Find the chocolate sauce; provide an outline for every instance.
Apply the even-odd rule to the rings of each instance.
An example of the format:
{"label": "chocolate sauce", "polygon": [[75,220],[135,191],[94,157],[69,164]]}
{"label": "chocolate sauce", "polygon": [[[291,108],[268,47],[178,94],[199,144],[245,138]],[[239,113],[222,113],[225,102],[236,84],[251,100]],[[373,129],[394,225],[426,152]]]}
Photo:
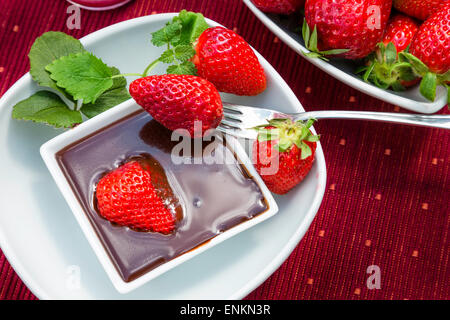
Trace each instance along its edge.
{"label": "chocolate sauce", "polygon": [[[56,158],[76,195],[116,268],[124,281],[130,281],[166,262],[203,244],[219,234],[268,210],[268,205],[258,185],[249,175],[229,148],[219,139],[202,143],[203,160],[201,164],[194,164],[195,157],[201,157],[201,155],[188,156],[184,155],[171,156],[172,149],[180,142],[171,140],[171,132],[152,119],[146,112],[139,111],[104,128],[70,145],[57,153]],[[176,231],[168,235],[151,232],[142,232],[113,224],[100,216],[96,210],[95,199],[95,187],[102,175],[116,168],[131,159],[137,159],[148,164],[150,169],[155,171],[162,182],[157,188],[177,217]],[[217,160],[224,156],[234,159],[232,162],[208,164],[213,157]],[[183,158],[186,162],[182,164],[175,164],[173,159],[180,163]]]}

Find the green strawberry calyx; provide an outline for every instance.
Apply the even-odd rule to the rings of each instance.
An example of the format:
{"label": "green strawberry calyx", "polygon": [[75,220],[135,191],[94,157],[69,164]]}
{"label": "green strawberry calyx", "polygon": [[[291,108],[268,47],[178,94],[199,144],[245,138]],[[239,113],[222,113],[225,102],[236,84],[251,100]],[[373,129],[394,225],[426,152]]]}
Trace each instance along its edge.
{"label": "green strawberry calyx", "polygon": [[349,51],[351,49],[334,49],[323,51],[318,50],[318,41],[317,28],[315,25],[312,32],[310,27],[306,21],[306,19],[304,19],[302,27],[302,34],[305,46],[310,52],[303,52],[303,56],[304,55],[311,58],[319,58],[325,61],[329,61],[326,56],[338,55]]}
{"label": "green strawberry calyx", "polygon": [[320,139],[320,135],[314,135],[311,133],[310,128],[316,120],[314,119],[310,119],[306,121],[299,120],[297,121],[287,118],[269,119],[267,124],[260,125],[252,128],[258,132],[258,136],[257,138],[259,142],[270,141],[276,140],[276,144],[274,145],[274,149],[280,152],[285,152],[291,149],[293,145],[297,146],[301,151],[301,159],[305,159],[312,155],[312,151],[309,145],[304,142],[316,142]]}
{"label": "green strawberry calyx", "polygon": [[400,52],[399,57],[402,61],[406,61],[411,64],[413,69],[416,74],[422,78],[420,85],[420,93],[427,99],[434,102],[436,95],[436,90],[438,85],[441,85],[447,88],[447,102],[450,102],[450,95],[448,83],[450,82],[450,70],[447,70],[447,72],[441,74],[437,74],[433,72],[418,58],[412,54],[407,52]]}
{"label": "green strawberry calyx", "polygon": [[371,54],[368,57],[365,65],[357,69],[354,73],[361,74],[364,81],[372,83],[378,87],[384,89],[392,88],[395,91],[404,91],[405,89],[401,81],[412,81],[418,78],[418,76],[414,71],[412,64],[399,58],[395,45],[391,41],[386,45],[382,42],[377,45],[377,49]]}

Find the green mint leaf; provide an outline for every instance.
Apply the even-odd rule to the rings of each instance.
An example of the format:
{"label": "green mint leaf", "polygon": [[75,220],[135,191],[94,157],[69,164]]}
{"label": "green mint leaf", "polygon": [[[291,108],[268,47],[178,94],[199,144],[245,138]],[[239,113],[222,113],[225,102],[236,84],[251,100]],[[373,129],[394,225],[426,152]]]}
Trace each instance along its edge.
{"label": "green mint leaf", "polygon": [[62,101],[58,95],[48,91],[39,91],[28,98],[19,102],[13,107],[12,116],[14,119],[27,120],[51,125],[57,128],[61,127],[66,128],[72,127],[74,125],[82,122],[82,118],[80,112],[69,109],[66,104]]}
{"label": "green mint leaf", "polygon": [[[120,76],[122,77],[118,77],[111,79],[113,80],[113,84],[111,88],[107,89],[110,90],[111,90],[123,87],[127,87],[127,80],[124,78],[126,77]],[[109,67],[110,71],[112,76],[120,75],[121,73],[119,69],[114,67]]]}
{"label": "green mint leaf", "polygon": [[50,31],[52,32],[46,32],[36,39],[31,48],[29,53],[30,67],[30,73],[33,79],[41,86],[48,87],[59,91],[68,97],[67,93],[61,88],[56,85],[55,81],[51,79],[49,74],[45,69],[45,67],[54,61],[64,56],[75,53],[84,52],[85,50],[79,40],[76,39],[64,33]]}
{"label": "green mint leaf", "polygon": [[109,90],[103,94],[97,99],[95,103],[86,104],[82,106],[80,110],[86,117],[90,118],[94,117],[103,112],[129,99],[130,96],[126,88],[116,88],[118,89]]}
{"label": "green mint leaf", "polygon": [[[95,103],[84,104],[80,110],[86,117],[91,118],[121,103],[129,99],[130,97],[127,88],[127,82],[124,77],[113,78],[113,86],[96,99]],[[111,72],[113,76],[121,73],[117,68],[111,67]]]}
{"label": "green mint leaf", "polygon": [[166,26],[161,29],[157,31],[152,33],[152,40],[151,40],[154,45],[159,47],[174,42],[178,42],[181,31],[181,26],[182,28],[181,22],[177,20],[173,20],[173,21],[167,23]]}
{"label": "green mint leaf", "polygon": [[113,85],[112,74],[110,68],[99,59],[89,52],[83,52],[62,57],[47,66],[45,69],[51,73],[51,78],[56,81],[57,85],[63,88],[77,100],[83,99],[83,103],[88,103],[95,102],[99,96]]}
{"label": "green mint leaf", "polygon": [[192,46],[190,45],[180,45],[174,48],[174,50],[176,59],[177,59],[182,62],[186,61],[190,59],[194,56],[196,52]]}
{"label": "green mint leaf", "polygon": [[174,50],[172,49],[167,49],[167,50],[163,52],[159,59],[160,61],[164,63],[169,63],[167,64],[174,62]]}
{"label": "green mint leaf", "polygon": [[177,65],[172,65],[167,68],[167,73],[170,74],[181,74],[192,75],[196,75],[196,71],[197,71],[195,66],[192,62],[188,61],[186,61],[182,63]]}
{"label": "green mint leaf", "polygon": [[174,18],[175,21],[179,21],[182,25],[179,42],[172,44],[177,45],[191,45],[201,34],[205,30],[209,27],[205,20],[203,15],[200,13],[191,12],[184,10],[182,10],[177,17]]}

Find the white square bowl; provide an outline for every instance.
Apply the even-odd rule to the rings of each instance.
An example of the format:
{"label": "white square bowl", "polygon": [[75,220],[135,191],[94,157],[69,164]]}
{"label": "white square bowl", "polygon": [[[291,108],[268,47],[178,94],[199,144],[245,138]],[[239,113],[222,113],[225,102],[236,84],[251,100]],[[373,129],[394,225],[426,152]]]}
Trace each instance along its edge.
{"label": "white square bowl", "polygon": [[[293,32],[289,26],[292,22],[289,18],[274,14],[267,14],[258,9],[250,0],[242,0],[245,4],[266,27],[273,32],[276,36],[304,58],[325,72],[353,88],[358,90],[368,95],[394,105],[402,107],[409,110],[421,113],[429,114],[437,112],[447,104],[447,98],[446,89],[442,86],[438,86],[436,94],[436,98],[433,102],[429,101],[420,94],[419,85],[401,92],[397,92],[390,90],[384,90],[362,80],[358,75],[354,74],[355,66],[349,61],[342,59],[332,60],[328,62],[321,59],[304,56],[303,53],[309,52],[305,47],[302,38],[298,32]],[[300,29],[302,21],[296,21]]]}
{"label": "white square bowl", "polygon": [[125,282],[120,276],[101,241],[97,235],[88,217],[56,158],[56,153],[75,142],[141,109],[134,100],[131,99],[83,123],[71,130],[59,135],[42,145],[40,149],[41,155],[57,185],[71,209],[83,232],[101,264],[117,290],[121,293],[127,293],[139,287],[158,276],[224,241],[229,238],[250,228],[273,216],[278,211],[278,207],[274,199],[253,166],[244,149],[235,139],[227,136],[227,140],[233,139],[235,141],[229,141],[228,146],[236,155],[251,177],[255,180],[268,204],[268,210],[217,235],[207,242],[173,259],[168,261],[137,278],[129,282]]}

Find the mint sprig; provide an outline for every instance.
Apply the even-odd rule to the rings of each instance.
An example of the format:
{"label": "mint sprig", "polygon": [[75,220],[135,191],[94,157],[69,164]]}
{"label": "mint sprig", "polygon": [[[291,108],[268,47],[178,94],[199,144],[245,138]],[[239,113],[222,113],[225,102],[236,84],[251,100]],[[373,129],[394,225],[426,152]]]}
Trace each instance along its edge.
{"label": "mint sprig", "polygon": [[162,28],[152,33],[152,43],[158,47],[166,46],[166,50],[162,53],[160,57],[148,65],[143,74],[146,77],[151,69],[161,62],[169,65],[165,71],[170,74],[185,74],[196,75],[197,71],[194,64],[190,60],[195,54],[194,43],[203,31],[209,27],[202,14],[182,10],[179,14],[170,21]]}
{"label": "mint sprig", "polygon": [[12,118],[44,123],[57,127],[71,127],[83,121],[83,117],[91,118],[130,98],[127,88],[127,83],[124,77],[128,75],[139,76],[146,76],[152,68],[161,62],[167,64],[167,73],[178,74],[190,74],[195,75],[197,71],[195,66],[190,60],[195,54],[194,43],[203,31],[209,27],[202,14],[183,10],[161,29],[152,33],[152,43],[159,47],[166,46],[166,49],[159,58],[149,64],[142,74],[120,74],[119,70],[105,64],[102,60],[86,50],[82,45],[80,41],[62,32],[48,32],[37,38],[29,51],[30,67],[30,74],[37,84],[51,91],[41,91],[20,102],[13,107]]}
{"label": "mint sprig", "polygon": [[30,66],[30,74],[37,84],[49,90],[37,92],[27,99],[21,101],[13,107],[12,117],[16,119],[25,120],[48,124],[57,128],[69,128],[83,121],[83,115],[90,118],[130,98],[128,93],[126,80],[116,68],[107,66],[101,60],[85,50],[80,41],[64,33],[51,31],[44,34],[36,39],[29,52]]}

